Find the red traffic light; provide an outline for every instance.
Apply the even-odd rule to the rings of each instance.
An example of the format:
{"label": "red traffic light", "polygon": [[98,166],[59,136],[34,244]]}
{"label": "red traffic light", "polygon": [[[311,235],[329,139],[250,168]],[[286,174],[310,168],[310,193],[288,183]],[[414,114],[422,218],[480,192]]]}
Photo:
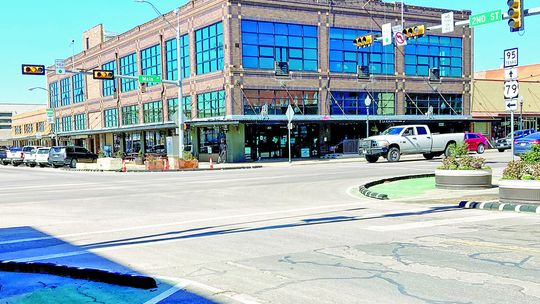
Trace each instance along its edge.
{"label": "red traffic light", "polygon": [[109,80],[113,80],[114,78],[114,71],[112,70],[93,70],[93,79]]}
{"label": "red traffic light", "polygon": [[45,66],[43,65],[33,65],[23,64],[22,67],[22,74],[25,75],[45,75]]}

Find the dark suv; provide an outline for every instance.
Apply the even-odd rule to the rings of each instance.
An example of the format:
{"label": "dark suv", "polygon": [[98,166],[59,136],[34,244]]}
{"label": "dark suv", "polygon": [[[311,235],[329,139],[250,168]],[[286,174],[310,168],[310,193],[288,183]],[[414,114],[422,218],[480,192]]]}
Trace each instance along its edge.
{"label": "dark suv", "polygon": [[76,168],[77,162],[86,163],[92,163],[96,161],[98,157],[97,155],[93,153],[82,147],[76,146],[55,146],[50,149],[49,154],[49,162],[51,166],[55,167],[60,167],[68,165],[72,168]]}

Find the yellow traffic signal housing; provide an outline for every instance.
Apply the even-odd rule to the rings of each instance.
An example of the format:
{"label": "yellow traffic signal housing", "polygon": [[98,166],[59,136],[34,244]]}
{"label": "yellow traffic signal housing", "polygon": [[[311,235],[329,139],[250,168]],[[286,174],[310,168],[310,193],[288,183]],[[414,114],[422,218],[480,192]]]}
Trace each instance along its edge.
{"label": "yellow traffic signal housing", "polygon": [[364,35],[366,36],[357,37],[354,41],[354,45],[355,45],[358,47],[365,47],[370,46],[373,42],[373,36],[371,35]]}
{"label": "yellow traffic signal housing", "polygon": [[112,70],[93,70],[93,79],[109,80],[113,80],[115,78],[114,75],[114,71]]}
{"label": "yellow traffic signal housing", "polygon": [[507,1],[508,7],[508,13],[509,19],[508,24],[510,28],[510,31],[513,32],[520,31],[524,29],[524,13],[523,4],[524,0],[509,0]]}
{"label": "yellow traffic signal housing", "polygon": [[25,75],[45,75],[45,66],[43,65],[29,65],[23,64],[22,67],[22,74]]}
{"label": "yellow traffic signal housing", "polygon": [[425,32],[425,26],[423,25],[418,25],[418,26],[407,28],[404,29],[403,32],[404,33],[407,39],[416,38],[424,36]]}

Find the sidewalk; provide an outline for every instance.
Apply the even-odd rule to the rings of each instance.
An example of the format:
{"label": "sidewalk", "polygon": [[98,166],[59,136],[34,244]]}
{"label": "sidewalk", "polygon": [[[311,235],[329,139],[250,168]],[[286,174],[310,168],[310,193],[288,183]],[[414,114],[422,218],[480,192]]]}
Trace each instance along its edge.
{"label": "sidewalk", "polygon": [[[342,163],[358,163],[365,162],[365,158],[355,155],[351,156],[346,156],[341,158],[331,159],[293,159],[291,164],[287,161],[289,160],[285,158],[273,159],[266,159],[258,161],[247,162],[239,163],[222,163],[218,164],[214,162],[213,165],[215,169],[225,168],[248,167],[254,166],[259,167],[259,166],[266,167],[285,167],[307,165],[327,164]],[[210,166],[209,162],[199,162],[199,168],[209,168]]]}

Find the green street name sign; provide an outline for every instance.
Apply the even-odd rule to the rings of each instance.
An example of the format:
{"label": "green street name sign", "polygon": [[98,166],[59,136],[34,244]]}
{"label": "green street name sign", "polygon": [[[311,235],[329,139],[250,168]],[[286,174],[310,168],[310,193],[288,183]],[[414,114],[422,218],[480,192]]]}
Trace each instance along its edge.
{"label": "green street name sign", "polygon": [[141,75],[138,76],[139,83],[161,83],[161,76],[142,75]]}
{"label": "green street name sign", "polygon": [[51,117],[54,116],[54,109],[46,109],[46,115],[47,117]]}
{"label": "green street name sign", "polygon": [[494,10],[496,11],[492,11],[470,16],[469,23],[470,21],[470,27],[479,26],[503,20],[502,19],[502,15],[503,15],[501,10]]}

